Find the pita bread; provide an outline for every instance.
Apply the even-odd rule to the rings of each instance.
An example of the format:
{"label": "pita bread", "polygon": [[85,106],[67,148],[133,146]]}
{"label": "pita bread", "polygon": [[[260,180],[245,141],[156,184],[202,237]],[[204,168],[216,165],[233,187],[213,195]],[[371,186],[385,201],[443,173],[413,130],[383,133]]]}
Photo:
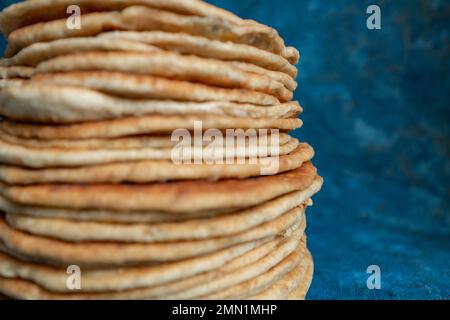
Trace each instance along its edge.
{"label": "pita bread", "polygon": [[[31,148],[51,148],[84,149],[127,149],[146,148],[150,147],[155,148],[169,148],[177,145],[179,141],[172,141],[172,137],[169,135],[141,135],[107,139],[82,139],[78,140],[58,139],[49,140],[35,139],[27,139],[11,135],[5,132],[0,129],[0,139],[8,143],[12,144],[25,146]],[[292,137],[287,134],[279,131],[278,136],[279,145],[283,145],[291,141]],[[267,134],[268,143],[271,139],[275,139],[270,131]],[[208,145],[209,141],[202,141],[204,146]],[[192,141],[193,146],[196,141]]]}
{"label": "pita bread", "polygon": [[4,198],[18,204],[73,209],[103,209],[119,211],[142,211],[151,210],[177,213],[182,213],[229,208],[243,208],[250,207],[291,192],[307,189],[313,182],[317,175],[317,169],[308,161],[299,168],[292,171],[272,176],[266,176],[241,180],[223,180],[218,182],[198,181],[187,181],[159,184],[137,185],[113,185],[109,184],[101,185],[47,185],[13,186],[0,184],[0,193]]}
{"label": "pita bread", "polygon": [[[103,71],[91,72],[87,71],[81,72],[73,72],[47,74],[34,76],[33,80],[39,83],[51,83],[59,85],[86,87],[119,96],[142,99],[150,98],[157,99],[169,99],[183,101],[229,101],[241,103],[250,103],[268,106],[279,105],[280,101],[275,97],[265,93],[243,89],[227,89],[206,85],[177,80],[172,80],[151,76],[128,74],[120,72],[107,72]],[[246,67],[247,64],[239,64],[238,67],[246,70],[264,75],[266,71],[255,66]],[[280,77],[278,72],[270,71],[273,74],[269,75],[277,81],[284,81],[282,73]]]}
{"label": "pita bread", "polygon": [[290,76],[284,73],[277,71],[268,70],[253,64],[239,62],[233,61],[235,62],[230,62],[232,65],[243,71],[267,76],[274,80],[279,82],[283,84],[288,90],[292,92],[296,90],[298,85],[296,81]]}
{"label": "pita bread", "polygon": [[5,66],[14,66],[21,65],[31,67],[35,67],[41,62],[60,56],[70,54],[77,52],[88,52],[95,51],[99,52],[104,51],[118,51],[141,52],[149,52],[161,50],[159,48],[146,44],[124,39],[110,39],[95,37],[83,37],[81,38],[74,38],[62,39],[49,42],[35,43],[25,48],[9,59],[5,59],[2,64]]}
{"label": "pita bread", "polygon": [[[285,299],[301,285],[305,287],[310,287],[307,283],[309,279],[313,269],[313,263],[312,258],[308,250],[307,253],[306,258],[302,260],[300,264],[283,278],[275,284],[275,285],[260,293],[251,297],[250,300],[281,300]],[[303,280],[305,283],[301,284]]]}
{"label": "pita bread", "polygon": [[133,52],[91,52],[87,53],[77,53],[59,57],[43,62],[37,66],[34,74],[76,71],[112,71],[156,76],[175,80],[196,82],[226,88],[238,88],[258,91],[272,95],[283,101],[288,101],[292,99],[293,93],[285,88],[283,84],[264,75],[242,71],[228,62],[212,59],[207,59],[199,57],[182,55],[174,52],[151,52],[147,53]]}
{"label": "pita bread", "polygon": [[163,223],[181,221],[185,221],[191,219],[205,218],[217,216],[236,211],[233,209],[225,209],[179,214],[169,214],[159,211],[120,212],[108,210],[77,210],[61,208],[53,208],[21,205],[14,203],[0,196],[0,209],[5,212],[36,217],[42,217],[60,219],[66,219],[76,221],[98,221],[102,222],[133,223]]}
{"label": "pita bread", "polygon": [[4,67],[0,66],[0,79],[7,79],[14,78],[25,79],[29,78],[33,75],[34,69],[34,68],[23,66],[18,66]]}
{"label": "pita bread", "polygon": [[[271,158],[263,158],[257,160],[255,164],[250,163],[240,164],[185,164],[181,166],[168,161],[147,160],[87,166],[76,168],[61,168],[31,169],[20,167],[0,164],[0,181],[9,184],[21,185],[53,183],[74,183],[78,184],[95,183],[138,183],[163,182],[181,180],[205,180],[214,181],[233,178],[243,179],[261,175],[264,169],[270,167]],[[274,173],[280,173],[296,169],[306,162],[311,160],[314,155],[314,151],[308,144],[300,144],[293,152],[279,157],[277,169]]]}
{"label": "pita bread", "polygon": [[[112,290],[122,290],[116,292],[104,293],[102,298],[107,299],[120,298],[139,299],[147,298],[151,295],[172,292],[173,288],[180,289],[187,288],[206,280],[212,275],[222,272],[229,272],[259,260],[284,243],[290,240],[292,236],[288,238],[276,237],[274,239],[249,242],[206,255],[184,260],[148,266],[113,269],[103,269],[83,270],[83,278],[82,293],[66,295],[70,298],[83,298],[88,299],[101,294],[99,291]],[[46,290],[63,293],[68,291],[66,285],[67,272],[63,269],[27,262],[15,258],[5,253],[0,253],[0,275],[6,278],[20,278],[32,281]]]}
{"label": "pita bread", "polygon": [[[221,164],[226,163],[231,159],[232,164],[247,163],[251,164],[253,160],[258,162],[257,158],[277,157],[281,155],[286,155],[294,151],[298,146],[300,142],[293,138],[284,145],[275,144],[269,141],[267,145],[249,143],[242,145],[237,144],[231,147],[224,144],[223,146],[217,145],[213,148],[209,148],[204,146],[187,146],[191,154],[189,158],[186,156],[183,158],[181,147],[178,151],[174,148],[158,148],[122,149],[99,150],[91,149],[70,149],[52,148],[44,149],[30,148],[18,145],[9,144],[0,139],[0,162],[6,164],[23,166],[31,168],[62,167],[78,167],[88,165],[109,164],[107,163],[134,161],[153,160],[159,160],[174,161],[175,164],[181,165],[189,161],[195,164],[201,164],[216,163]],[[266,163],[265,167],[270,168],[270,159],[268,160],[259,160]],[[193,155],[198,155],[200,163],[195,163]],[[173,159],[178,159],[181,163],[176,163]]]}
{"label": "pita bread", "polygon": [[119,296],[130,298],[157,298],[176,292],[203,286],[210,281],[212,276],[220,274],[227,274],[248,268],[261,267],[270,255],[277,264],[283,259],[283,255],[289,254],[299,243],[303,231],[299,229],[292,232],[292,235],[287,238],[277,237],[269,241],[259,241],[243,244],[204,256],[180,261],[149,266],[115,269],[117,270],[104,269],[82,270],[82,288],[74,296],[72,291],[67,289],[66,284],[67,275],[66,270],[48,266],[22,261],[5,254],[0,254],[0,276],[11,278],[21,278],[32,281],[44,289],[59,293],[68,293],[71,297],[84,295],[88,298],[99,294],[111,298]]}
{"label": "pita bread", "polygon": [[[50,123],[70,123],[88,121],[108,120],[116,118],[154,114],[163,115],[182,115],[207,114],[236,117],[259,118],[288,118],[297,116],[302,110],[297,101],[278,105],[262,106],[247,103],[241,104],[223,100],[223,99],[249,101],[268,103],[275,102],[268,96],[263,94],[211,88],[200,85],[173,82],[162,79],[113,73],[77,74],[44,76],[43,81],[57,82],[73,84],[83,84],[115,93],[121,92],[129,96],[139,96],[167,98],[171,96],[175,98],[191,98],[200,102],[175,101],[171,100],[139,100],[116,97],[89,89],[46,83],[36,80],[20,86],[5,87],[0,93],[1,114],[11,119],[17,120]],[[205,101],[208,96],[216,101]]]}
{"label": "pita bread", "polygon": [[[146,299],[145,295],[135,297],[130,295],[131,293],[126,296],[119,293],[115,294],[87,295],[78,294],[76,295],[67,296],[50,293],[43,290],[30,282],[16,279],[8,279],[0,277],[0,291],[2,290],[8,293],[13,297],[19,299],[59,299],[63,300],[70,299],[78,299],[82,300],[93,299]],[[306,275],[303,276],[299,287],[289,294],[287,298],[289,300],[305,300],[311,280],[312,280],[313,267],[311,264],[306,271]],[[291,272],[298,274],[305,270],[299,267]],[[258,296],[249,299],[256,300]],[[275,288],[280,287],[280,285],[275,285]],[[3,299],[9,299],[8,297],[4,296]],[[273,296],[269,292],[267,295]],[[260,299],[265,299],[261,297]]]}
{"label": "pita bread", "polygon": [[95,222],[79,222],[67,220],[58,220],[46,218],[37,218],[14,214],[6,214],[6,221],[14,228],[32,234],[73,242],[100,241],[107,241],[145,243],[170,241],[197,240],[227,236],[242,232],[277,218],[286,212],[304,203],[320,189],[320,183],[315,183],[306,190],[289,194],[255,207],[240,212],[203,219],[196,219],[173,223],[151,224],[130,224],[124,225],[115,223]]}
{"label": "pita bread", "polygon": [[[162,148],[167,148],[176,146],[180,141],[173,141],[171,135],[138,135],[115,138],[83,139],[76,140],[62,139],[47,140],[39,139],[28,139],[12,135],[0,129],[0,138],[6,142],[13,144],[26,146],[30,148],[56,148],[79,149],[132,149],[145,147]],[[279,144],[283,145],[292,140],[292,137],[288,134],[284,132],[275,132],[267,131],[267,138],[268,142],[276,140],[271,134],[277,134]],[[207,146],[210,142],[202,140],[203,146]],[[195,141],[190,143],[194,145]]]}
{"label": "pita bread", "polygon": [[190,54],[207,58],[213,58],[221,60],[246,62],[270,70],[279,71],[292,77],[297,77],[297,68],[291,64],[285,58],[267,51],[256,48],[252,46],[230,42],[223,42],[182,33],[175,33],[156,31],[141,32],[125,31],[101,33],[98,37],[114,40],[115,39],[124,39],[147,44],[167,50],[172,51],[177,51],[186,54]]}
{"label": "pita bread", "polygon": [[[150,147],[155,148],[166,148],[173,147],[179,142],[171,140],[171,136],[167,135],[149,135],[133,136],[111,139],[85,139],[77,140],[57,139],[53,140],[27,139],[14,136],[0,130],[0,139],[8,143],[12,144],[25,146],[31,148],[51,148],[84,149],[127,149],[146,148]],[[284,133],[280,133],[280,144],[286,144],[291,138],[290,136]],[[204,145],[207,145],[206,140]]]}
{"label": "pita bread", "polygon": [[234,293],[241,292],[250,291],[254,289],[246,285],[254,279],[260,277],[270,270],[274,273],[286,273],[285,269],[290,270],[298,261],[301,257],[306,245],[299,240],[295,242],[286,243],[286,249],[282,250],[277,250],[251,265],[223,275],[217,279],[197,287],[167,295],[163,298],[170,300],[206,299],[213,299],[218,300],[217,296],[221,296],[223,292],[233,291]]}
{"label": "pita bread", "polygon": [[137,135],[171,133],[175,130],[182,128],[192,131],[195,129],[195,123],[200,120],[203,130],[214,129],[223,130],[235,128],[244,129],[262,130],[267,129],[278,129],[284,131],[288,131],[300,128],[303,124],[301,120],[296,118],[280,119],[258,118],[241,118],[211,115],[197,115],[171,116],[154,115],[147,116],[124,118],[112,120],[88,122],[66,125],[49,125],[30,123],[17,122],[5,119],[0,121],[0,129],[12,135],[28,139],[33,138],[46,140],[57,139],[67,139],[112,138]]}
{"label": "pita bread", "polygon": [[[265,250],[254,250],[226,264],[221,268],[189,278],[159,287],[155,287],[143,290],[141,297],[147,299],[151,298],[164,299],[168,299],[171,295],[187,291],[188,296],[196,292],[209,292],[217,290],[236,282],[242,281],[255,274],[262,272],[271,265],[275,264],[285,257],[287,253],[292,252],[295,243],[298,244],[303,230],[296,230],[292,236],[283,240],[284,241],[271,250],[261,247]],[[161,291],[156,295],[156,290]],[[226,276],[226,280],[221,279]]]}
{"label": "pita bread", "polygon": [[[198,219],[216,217],[227,214],[239,214],[239,211],[231,209],[222,209],[205,211],[179,214],[152,211],[130,212],[120,212],[104,210],[76,210],[60,208],[50,208],[19,205],[8,200],[0,195],[0,210],[13,214],[24,215],[34,217],[40,217],[58,219],[63,219],[75,221],[86,221],[113,222],[126,224],[133,223],[160,223],[183,222],[192,219]],[[314,188],[322,185],[323,180],[318,177],[308,189],[297,193],[309,192]],[[312,205],[311,199],[309,199],[306,205]]]}
{"label": "pita bread", "polygon": [[[22,50],[10,59],[6,59],[1,63],[4,67],[21,65],[35,67],[42,62],[61,56],[75,53],[86,52],[116,51],[139,52],[148,52],[157,51],[161,49],[149,45],[120,38],[98,37],[85,37],[81,38],[72,38],[56,40],[51,42],[36,43]],[[229,61],[233,66],[243,71],[255,73],[267,76],[276,81],[280,82],[290,91],[294,91],[297,87],[297,82],[289,75],[285,73],[271,70],[248,63]],[[30,68],[26,73],[30,78],[35,69]],[[178,34],[165,33],[166,35],[180,37]],[[256,49],[246,45],[246,50]],[[224,43],[231,46],[236,45],[232,43]],[[271,54],[262,50],[258,50],[267,54]],[[196,54],[199,56],[207,57],[206,55]],[[190,37],[185,34],[181,36]],[[275,57],[282,58],[274,54]],[[205,38],[199,38],[202,39],[209,40]]]}
{"label": "pita bread", "polygon": [[288,232],[290,228],[298,229],[304,225],[304,208],[300,207],[292,210],[274,220],[233,236],[191,241],[141,244],[133,243],[132,244],[104,242],[71,243],[53,239],[36,236],[21,232],[8,226],[4,220],[0,219],[0,241],[5,248],[7,253],[20,259],[65,267],[69,265],[76,265],[89,268],[111,268],[115,266],[147,265],[151,263],[181,260],[203,255],[244,243],[264,239],[271,239],[275,236]]}
{"label": "pita bread", "polygon": [[211,16],[234,21],[238,23],[243,22],[240,18],[225,10],[214,6],[202,1],[192,0],[128,0],[126,1],[120,0],[34,0],[17,3],[10,6],[3,10],[0,15],[0,30],[6,37],[13,31],[22,27],[40,22],[53,20],[67,18],[67,8],[72,5],[79,6],[83,14],[99,11],[119,10],[134,5],[141,5],[187,15],[206,16]]}
{"label": "pita bread", "polygon": [[152,31],[156,30],[177,33],[182,32],[214,40],[229,41],[237,43],[246,44],[284,56],[291,54],[286,48],[283,41],[275,30],[261,24],[251,21],[239,23],[214,17],[200,17],[181,15],[165,11],[138,6],[133,6],[121,11],[84,14],[82,21],[82,29],[70,29],[66,27],[67,19],[63,19],[40,23],[18,29],[8,35],[8,45],[5,55],[11,57],[23,48],[38,42],[47,42],[63,38],[93,36],[105,31],[119,30]]}
{"label": "pita bread", "polygon": [[[17,298],[22,299],[80,299],[84,300],[101,299],[165,299],[171,294],[188,290],[198,290],[206,286],[212,287],[210,282],[217,287],[224,284],[220,277],[226,275],[229,281],[236,282],[238,277],[244,279],[251,273],[256,274],[267,269],[268,265],[275,264],[286,255],[286,252],[292,251],[293,244],[298,243],[298,236],[293,235],[289,239],[279,240],[268,242],[230,261],[224,263],[224,266],[192,276],[190,276],[192,268],[188,272],[188,277],[180,279],[180,269],[182,262],[147,268],[122,269],[118,278],[117,273],[106,270],[94,271],[83,271],[83,283],[82,290],[86,292],[69,293],[65,285],[66,271],[22,262],[9,257],[3,260],[8,264],[1,269],[6,276],[0,278],[0,291],[4,291]],[[5,280],[11,284],[17,282],[26,284],[31,290],[22,291],[19,297],[15,296],[19,291],[13,290],[14,286],[4,286]],[[156,281],[157,285],[135,289],[105,292],[105,288],[113,289],[130,287],[131,282],[136,288]],[[160,283],[162,279],[169,278],[168,275],[175,276],[176,281]],[[21,280],[17,278],[6,280],[15,276],[21,276],[28,280]],[[199,267],[199,263],[191,263],[195,269]],[[103,292],[95,292],[101,289]]]}
{"label": "pita bread", "polygon": [[[178,83],[176,81],[150,77],[108,73],[73,73],[40,77],[38,82],[32,82],[22,86],[5,87],[0,94],[0,101],[2,105],[1,114],[14,120],[50,123],[70,123],[84,121],[110,120],[115,118],[146,115],[155,110],[164,115],[189,115],[206,113],[223,115],[249,117],[258,118],[257,114],[271,114],[274,118],[294,116],[301,110],[296,102],[277,106],[279,101],[265,94],[240,90],[220,89],[186,82]],[[149,100],[122,99],[86,89],[62,86],[58,88],[58,83],[81,85],[103,90],[107,92],[133,98],[144,98]],[[254,103],[277,107],[270,109],[258,108]],[[155,101],[150,98],[186,100],[184,101]],[[59,101],[61,105],[56,109],[51,108]],[[245,105],[240,106],[232,102],[241,102]],[[203,103],[190,103],[189,100]],[[79,98],[76,104],[77,93]],[[168,108],[167,112],[164,107]]]}
{"label": "pita bread", "polygon": [[262,291],[266,288],[276,283],[281,279],[282,279],[300,264],[305,257],[306,253],[306,241],[303,241],[300,245],[291,252],[285,259],[274,264],[269,268],[258,274],[254,274],[252,277],[248,277],[246,281],[240,282],[233,286],[230,286],[223,290],[212,294],[201,296],[200,299],[221,300],[229,299],[240,300],[250,297]]}
{"label": "pita bread", "polygon": [[303,276],[299,286],[288,295],[287,299],[290,300],[305,300],[313,279],[314,265],[313,263],[310,263],[306,270],[305,275]]}
{"label": "pita bread", "polygon": [[[238,23],[211,17],[197,18],[199,17],[187,17],[174,14],[168,12],[135,6],[124,10],[122,22],[125,25],[132,25],[132,30],[143,31],[151,31],[161,27],[161,31],[176,32],[184,32],[193,35],[203,36],[209,39],[234,42],[249,45],[284,56],[290,55],[282,40],[277,31],[267,26],[251,20],[247,20],[242,23]],[[151,16],[150,20],[147,16]]]}
{"label": "pita bread", "polygon": [[285,51],[284,58],[290,62],[291,64],[296,65],[300,60],[300,52],[294,47],[287,47]]}

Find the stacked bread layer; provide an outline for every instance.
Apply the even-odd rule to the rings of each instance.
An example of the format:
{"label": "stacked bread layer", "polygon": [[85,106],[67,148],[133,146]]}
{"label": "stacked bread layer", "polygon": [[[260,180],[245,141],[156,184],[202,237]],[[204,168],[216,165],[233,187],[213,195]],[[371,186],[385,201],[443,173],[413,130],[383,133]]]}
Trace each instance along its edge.
{"label": "stacked bread layer", "polygon": [[[19,299],[304,299],[312,279],[313,262],[306,243],[306,211],[324,182],[311,162],[315,152],[312,147],[290,136],[288,132],[303,125],[298,116],[303,110],[293,98],[299,55],[296,49],[287,46],[274,29],[250,20],[244,20],[226,11],[197,0],[131,0],[127,1],[35,0],[16,4],[0,12],[0,29],[8,39],[8,49],[1,63],[0,116],[0,223],[0,294]],[[194,137],[186,145],[192,154],[202,154],[201,161],[175,161],[174,155],[178,142],[173,136],[179,130]],[[226,134],[229,130],[255,133],[254,139],[235,144],[217,143],[213,149],[207,133]],[[80,28],[69,28],[65,12],[69,5],[78,6],[82,11]],[[76,266],[81,272],[81,287],[70,285],[68,270]],[[277,164],[270,174],[264,171],[272,162]]]}

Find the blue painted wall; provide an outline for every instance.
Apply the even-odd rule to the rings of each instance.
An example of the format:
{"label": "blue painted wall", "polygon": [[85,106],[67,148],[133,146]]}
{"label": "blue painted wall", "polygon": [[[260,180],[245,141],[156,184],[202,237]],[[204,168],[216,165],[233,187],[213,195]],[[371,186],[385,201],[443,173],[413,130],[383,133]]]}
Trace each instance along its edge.
{"label": "blue painted wall", "polygon": [[[315,205],[309,212],[308,240],[316,262],[315,278],[309,295],[311,299],[450,299],[450,160],[450,105],[449,56],[450,4],[444,0],[386,0],[374,1],[352,0],[240,0],[212,0],[211,2],[234,12],[243,17],[251,18],[275,27],[289,44],[300,49],[302,56],[297,97],[305,108],[304,120],[305,126],[294,134],[315,147],[317,154],[315,161],[326,181],[324,189],[315,199]],[[366,9],[369,4],[378,4],[382,11],[382,30],[372,32],[366,28]],[[380,266],[382,274],[382,289],[373,291],[366,288],[367,267],[374,264]],[[1,1],[4,5],[15,1]]]}

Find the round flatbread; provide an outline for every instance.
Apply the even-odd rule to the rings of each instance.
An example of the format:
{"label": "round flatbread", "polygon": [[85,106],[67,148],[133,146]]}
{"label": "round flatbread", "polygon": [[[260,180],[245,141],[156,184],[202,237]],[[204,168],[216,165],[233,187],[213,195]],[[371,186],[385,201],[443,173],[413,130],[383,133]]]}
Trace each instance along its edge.
{"label": "round flatbread", "polygon": [[103,209],[121,211],[140,211],[151,210],[178,213],[184,213],[231,208],[239,209],[253,206],[288,193],[307,189],[313,183],[317,176],[317,169],[308,161],[298,169],[272,176],[267,176],[238,180],[222,180],[217,182],[199,181],[187,181],[142,185],[116,185],[112,184],[96,185],[47,185],[13,186],[0,184],[0,194],[5,198],[18,204],[59,208],[78,209]]}
{"label": "round flatbread", "polygon": [[100,52],[76,53],[59,57],[43,62],[37,66],[34,74],[76,71],[107,71],[129,73],[154,76],[183,81],[197,82],[209,85],[226,88],[238,88],[270,94],[285,102],[291,100],[294,95],[281,82],[275,81],[268,76],[244,71],[227,62],[214,59],[207,59],[195,56],[189,56],[169,51],[164,52],[151,52],[147,53],[137,52]]}
{"label": "round flatbread", "polygon": [[182,180],[203,180],[214,181],[233,178],[242,179],[260,175],[270,168],[274,169],[271,173],[276,174],[296,169],[306,162],[311,160],[315,152],[308,144],[300,144],[295,150],[286,155],[282,155],[278,158],[260,158],[255,163],[233,164],[188,164],[178,165],[171,161],[153,160],[134,161],[86,166],[78,168],[56,168],[28,169],[23,167],[0,164],[0,181],[9,184],[20,185],[59,183],[89,184],[96,183],[140,183],[163,182]]}
{"label": "round flatbread", "polygon": [[139,32],[127,31],[117,31],[113,32],[102,33],[97,37],[108,39],[124,39],[146,44],[167,50],[200,56],[208,58],[212,58],[229,61],[237,61],[244,62],[262,67],[270,70],[279,71],[288,75],[294,78],[297,76],[297,68],[291,64],[283,57],[264,50],[259,49],[249,45],[218,41],[182,33],[175,33],[156,31]]}
{"label": "round flatbread", "polygon": [[141,6],[133,6],[121,11],[93,13],[83,14],[83,28],[67,28],[67,18],[35,24],[18,29],[8,35],[8,45],[5,55],[11,57],[23,48],[38,42],[46,42],[54,40],[73,37],[94,36],[105,31],[120,30],[149,31],[156,30],[177,33],[182,32],[197,36],[202,36],[213,40],[228,41],[251,45],[255,47],[281,55],[292,61],[293,50],[285,47],[284,42],[275,30],[264,25],[251,21],[239,23],[215,17],[202,17],[188,16]]}
{"label": "round flatbread", "polygon": [[[0,162],[12,165],[17,165],[32,168],[61,167],[74,167],[132,161],[157,160],[172,161],[175,165],[190,164],[225,164],[229,162],[233,164],[257,163],[259,158],[265,158],[270,170],[271,158],[289,154],[295,150],[300,143],[297,139],[293,138],[285,144],[280,146],[278,141],[258,144],[249,143],[240,145],[237,143],[233,146],[229,146],[225,143],[216,144],[211,147],[186,145],[180,142],[180,146],[168,148],[155,148],[151,147],[138,149],[112,149],[106,150],[47,148],[39,149],[10,144],[0,140]],[[182,154],[188,149],[190,155]],[[273,175],[279,169],[275,168]],[[279,162],[277,157],[274,162]]]}
{"label": "round flatbread", "polygon": [[[20,299],[137,299],[166,299],[173,295],[183,291],[192,296],[193,292],[212,292],[225,289],[231,285],[244,281],[253,276],[257,276],[274,266],[280,271],[279,265],[291,264],[295,257],[304,250],[304,241],[299,244],[298,235],[293,235],[288,239],[269,242],[223,264],[223,266],[213,270],[195,275],[186,277],[175,281],[159,284],[161,277],[166,278],[168,274],[176,274],[179,266],[175,267],[175,264],[163,266],[135,269],[122,269],[120,278],[116,273],[105,270],[101,271],[83,271],[82,292],[70,293],[66,286],[67,275],[64,271],[22,262],[2,254],[0,257],[8,266],[0,269],[0,291]],[[116,291],[118,287],[129,288],[131,283],[138,288],[105,293],[105,288]],[[15,290],[16,284],[24,285],[31,290]],[[145,288],[146,283],[154,284]],[[104,292],[94,292],[100,290]]]}
{"label": "round flatbread", "polygon": [[0,129],[11,135],[28,139],[41,139],[45,140],[60,139],[68,139],[72,140],[96,138],[111,138],[149,134],[171,134],[176,130],[182,128],[191,131],[198,130],[197,126],[200,122],[202,130],[215,129],[224,131],[230,129],[256,130],[256,132],[263,132],[270,133],[272,129],[284,131],[289,131],[300,128],[304,122],[297,118],[278,119],[262,118],[242,118],[212,115],[190,115],[180,116],[146,115],[138,117],[132,117],[109,120],[85,122],[72,124],[60,125],[52,125],[31,123],[17,122],[5,119],[0,120]]}
{"label": "round flatbread", "polygon": [[96,268],[111,268],[117,266],[127,266],[166,262],[186,259],[214,252],[243,243],[264,239],[269,239],[289,231],[292,228],[296,229],[305,227],[304,208],[300,207],[288,212],[279,218],[246,231],[229,237],[223,237],[204,240],[161,243],[137,244],[114,243],[108,242],[69,243],[54,239],[36,236],[18,231],[10,227],[4,220],[0,220],[0,241],[3,245],[7,253],[24,260],[40,262],[50,265],[62,266],[77,265],[81,267]]}
{"label": "round flatbread", "polygon": [[277,218],[292,209],[303,204],[319,190],[319,185],[314,184],[304,191],[289,194],[252,208],[235,213],[208,218],[190,220],[171,223],[151,224],[123,224],[100,222],[85,222],[57,219],[42,218],[13,214],[6,214],[6,220],[13,228],[37,235],[73,242],[106,241],[137,243],[144,243],[189,240],[196,240],[228,236],[242,232]]}
{"label": "round flatbread", "polygon": [[194,0],[128,0],[126,1],[120,0],[34,0],[16,3],[6,8],[0,15],[0,29],[3,34],[7,36],[13,31],[22,27],[40,22],[53,20],[67,18],[67,8],[72,5],[77,5],[83,14],[98,11],[118,10],[135,5],[140,5],[187,15],[202,16],[206,17],[211,16],[238,22],[244,22],[240,18],[228,11],[214,6],[202,1]]}
{"label": "round flatbread", "polygon": [[[108,210],[78,210],[59,208],[54,208],[18,205],[0,196],[0,210],[13,214],[22,215],[39,218],[47,218],[68,220],[77,221],[100,222],[128,224],[139,223],[147,223],[155,224],[179,222],[185,222],[191,219],[199,219],[217,217],[228,214],[238,214],[243,210],[225,209],[211,210],[198,212],[186,213],[170,213],[154,211],[120,212]],[[313,194],[315,190],[319,191],[323,183],[323,179],[317,176],[312,185],[303,191],[292,192],[292,196],[298,194],[301,198],[303,194]],[[312,205],[312,201],[308,200],[308,205]]]}
{"label": "round flatbread", "polygon": [[298,265],[298,266],[271,287],[260,293],[249,298],[252,300],[281,300],[288,299],[291,294],[296,294],[294,293],[300,286],[306,294],[312,279],[313,265],[313,260],[308,250],[306,256]]}

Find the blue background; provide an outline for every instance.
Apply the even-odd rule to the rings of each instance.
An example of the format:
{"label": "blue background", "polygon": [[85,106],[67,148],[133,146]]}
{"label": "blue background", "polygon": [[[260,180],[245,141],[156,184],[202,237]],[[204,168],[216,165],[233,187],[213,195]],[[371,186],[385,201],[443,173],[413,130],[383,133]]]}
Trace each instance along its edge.
{"label": "blue background", "polygon": [[[315,205],[309,212],[309,245],[314,256],[316,265],[315,276],[308,299],[450,299],[450,293],[450,125],[449,35],[450,25],[450,3],[444,0],[387,0],[383,1],[343,0],[213,0],[212,3],[228,9],[245,18],[251,18],[276,28],[289,44],[300,49],[302,55],[297,96],[304,108],[304,127],[296,132],[296,136],[313,145],[317,153],[315,162],[326,181],[323,191],[315,197]],[[382,11],[382,30],[371,31],[366,28],[366,10],[369,4],[378,4]],[[366,286],[367,275],[366,270],[369,265],[379,265],[381,269],[382,290],[368,290]],[[14,1],[1,1],[3,6]]]}

